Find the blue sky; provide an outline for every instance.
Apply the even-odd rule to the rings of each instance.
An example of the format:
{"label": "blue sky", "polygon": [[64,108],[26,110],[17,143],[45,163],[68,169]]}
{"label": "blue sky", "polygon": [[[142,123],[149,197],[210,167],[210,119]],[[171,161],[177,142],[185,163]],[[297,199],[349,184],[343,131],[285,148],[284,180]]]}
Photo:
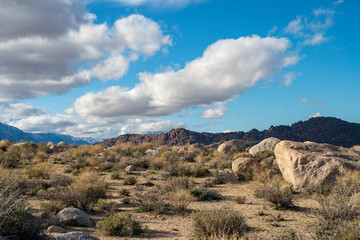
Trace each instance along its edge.
{"label": "blue sky", "polygon": [[2,113],[0,121],[30,132],[53,132],[83,137],[108,138],[124,133],[134,133],[166,131],[172,128],[183,127],[196,131],[221,132],[226,131],[245,131],[255,128],[262,130],[274,125],[289,124],[317,116],[333,116],[352,122],[360,122],[359,105],[360,74],[359,17],[360,2],[347,0],[320,1],[200,0],[89,0],[36,0],[36,5],[20,1],[4,0],[0,9],[0,26],[3,30],[0,34],[0,106]]}

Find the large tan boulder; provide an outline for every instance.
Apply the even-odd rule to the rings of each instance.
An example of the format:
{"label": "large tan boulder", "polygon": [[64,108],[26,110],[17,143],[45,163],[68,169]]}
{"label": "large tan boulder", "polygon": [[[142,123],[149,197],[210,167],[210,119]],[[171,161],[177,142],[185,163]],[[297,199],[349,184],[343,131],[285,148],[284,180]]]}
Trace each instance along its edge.
{"label": "large tan boulder", "polygon": [[285,181],[292,183],[296,189],[305,189],[310,187],[314,187],[332,183],[340,173],[342,173],[346,170],[360,170],[360,155],[353,150],[329,144],[320,144],[312,142],[304,142],[282,141],[277,144],[274,150],[275,157],[280,170]]}
{"label": "large tan boulder", "polygon": [[223,143],[218,147],[217,151],[221,153],[228,153],[234,150],[235,151],[241,151],[245,150],[245,142],[237,139],[233,139],[235,140],[228,141]]}
{"label": "large tan boulder", "polygon": [[92,227],[92,223],[88,214],[83,211],[79,209],[70,207],[71,208],[66,208],[60,211],[57,215],[58,220],[60,225],[73,226],[75,226]]}
{"label": "large tan boulder", "polygon": [[255,145],[251,148],[249,149],[249,153],[253,156],[255,156],[257,152],[268,150],[273,152],[275,147],[281,140],[273,137],[271,137],[263,140],[259,143]]}
{"label": "large tan boulder", "polygon": [[242,157],[238,158],[232,162],[232,170],[236,176],[239,180],[244,180],[248,178],[252,178],[254,171],[260,167],[260,165],[256,159],[245,157]]}

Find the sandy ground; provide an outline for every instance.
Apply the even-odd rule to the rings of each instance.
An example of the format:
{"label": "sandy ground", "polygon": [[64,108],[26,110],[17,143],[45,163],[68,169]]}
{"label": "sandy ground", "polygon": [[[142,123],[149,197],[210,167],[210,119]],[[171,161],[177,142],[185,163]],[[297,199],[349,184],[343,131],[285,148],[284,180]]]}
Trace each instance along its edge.
{"label": "sandy ground", "polygon": [[[212,189],[218,191],[223,197],[221,201],[203,202],[194,202],[190,204],[188,208],[193,210],[230,209],[239,213],[245,217],[247,225],[250,227],[250,231],[245,234],[245,239],[274,239],[273,236],[279,236],[290,230],[300,233],[304,237],[311,239],[309,233],[316,220],[314,213],[316,203],[312,200],[300,195],[296,195],[295,204],[296,208],[289,210],[275,210],[273,206],[264,200],[254,196],[254,190],[257,184],[254,180],[249,182],[241,182],[234,184],[225,184],[212,187]],[[133,193],[135,186],[124,186],[122,180],[110,180],[108,173],[105,180],[109,183],[109,195],[108,199],[116,202],[116,211],[121,212],[130,212],[146,229],[144,235],[127,238],[121,237],[105,237],[94,228],[72,228],[74,229],[88,232],[91,235],[104,240],[127,239],[176,239],[180,240],[185,239],[191,239],[193,230],[192,227],[193,221],[191,215],[191,211],[182,215],[176,214],[136,213],[134,206],[122,204],[122,197],[118,196],[117,191],[122,188],[127,188]],[[150,179],[154,184],[163,184],[159,173],[154,174],[147,172],[138,172],[135,176],[139,183],[144,183]],[[30,206],[40,212],[40,201],[34,197],[29,197],[28,202]],[[90,216],[94,223],[99,220],[105,217],[105,213],[91,213]],[[239,204],[232,201],[233,196],[245,196],[246,200],[244,204]],[[194,179],[197,184],[203,183],[206,178],[198,178]]]}

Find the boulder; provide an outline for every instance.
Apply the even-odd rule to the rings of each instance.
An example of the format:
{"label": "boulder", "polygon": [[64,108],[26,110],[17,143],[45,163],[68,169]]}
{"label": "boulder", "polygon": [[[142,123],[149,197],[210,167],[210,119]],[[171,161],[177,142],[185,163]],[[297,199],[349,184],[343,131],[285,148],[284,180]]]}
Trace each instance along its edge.
{"label": "boulder", "polygon": [[248,178],[253,176],[254,170],[258,169],[260,166],[256,159],[245,157],[241,157],[232,162],[232,170],[238,179],[241,180],[247,179]]}
{"label": "boulder", "polygon": [[223,169],[225,170],[220,170],[218,171],[218,175],[220,176],[224,183],[234,183],[238,182],[238,178],[237,177],[232,170],[228,169]]}
{"label": "boulder", "polygon": [[249,149],[249,153],[253,156],[255,156],[257,152],[268,150],[273,152],[275,147],[281,140],[273,137],[271,137],[263,140],[259,143],[255,145],[251,148]]}
{"label": "boulder", "polygon": [[160,152],[158,150],[152,149],[148,149],[148,151],[147,149],[145,153],[148,155],[152,155],[157,154]]}
{"label": "boulder", "polygon": [[90,235],[84,232],[76,231],[72,231],[74,232],[69,232],[64,234],[60,234],[54,237],[51,237],[50,240],[99,240],[98,238],[90,236]]}
{"label": "boulder", "polygon": [[218,148],[217,151],[221,153],[228,153],[233,150],[237,151],[241,151],[245,150],[245,142],[237,139],[236,139],[222,143]]}
{"label": "boulder", "polygon": [[59,226],[53,225],[51,226],[49,226],[46,231],[48,233],[67,233],[67,230]]}
{"label": "boulder", "polygon": [[67,143],[63,141],[59,142],[56,146],[60,149],[65,149],[67,147]]}
{"label": "boulder", "polygon": [[36,213],[36,210],[30,207],[31,206],[27,206],[23,209],[28,213],[32,214]]}
{"label": "boulder", "polygon": [[130,165],[125,168],[125,172],[130,172],[137,171],[137,167],[133,165]]}
{"label": "boulder", "polygon": [[92,227],[92,223],[89,216],[83,211],[79,209],[70,207],[71,208],[66,208],[60,211],[57,215],[59,222],[60,225],[73,226],[75,226]]}
{"label": "boulder", "polygon": [[353,150],[329,144],[320,144],[312,142],[304,142],[282,141],[277,144],[274,150],[275,157],[280,170],[285,181],[292,183],[296,189],[304,189],[330,184],[335,180],[337,175],[344,172],[346,170],[360,170],[360,155]]}

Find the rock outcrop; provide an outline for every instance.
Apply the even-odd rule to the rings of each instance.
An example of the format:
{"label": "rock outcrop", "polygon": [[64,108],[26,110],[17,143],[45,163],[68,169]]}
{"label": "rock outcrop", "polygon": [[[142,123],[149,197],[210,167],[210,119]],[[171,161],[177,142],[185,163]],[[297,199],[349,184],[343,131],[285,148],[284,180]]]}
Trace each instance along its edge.
{"label": "rock outcrop", "polygon": [[244,142],[240,140],[235,139],[233,140],[222,143],[218,148],[217,151],[221,153],[228,153],[234,150],[235,151],[241,151],[245,150],[245,142]]}
{"label": "rock outcrop", "polygon": [[328,144],[320,144],[312,142],[304,142],[282,141],[276,145],[274,152],[278,166],[285,180],[293,184],[296,189],[305,189],[310,187],[314,187],[332,183],[340,173],[342,173],[346,170],[360,170],[360,155],[352,149],[345,148]]}
{"label": "rock outcrop", "polygon": [[260,165],[256,159],[245,157],[241,157],[232,162],[232,170],[236,176],[239,180],[242,180],[253,177],[254,170],[255,170],[260,167]]}
{"label": "rock outcrop", "polygon": [[79,209],[70,207],[71,208],[66,208],[60,211],[57,215],[59,222],[60,225],[71,226],[73,226],[92,227],[92,223],[89,216],[83,211]]}
{"label": "rock outcrop", "polygon": [[276,145],[278,143],[281,141],[280,139],[272,137],[265,139],[251,148],[249,149],[249,153],[253,156],[255,156],[257,152],[268,150],[273,152]]}
{"label": "rock outcrop", "polygon": [[54,237],[49,238],[52,240],[99,240],[98,238],[90,236],[90,235],[84,232],[76,231],[72,231],[74,232],[69,232],[64,234],[60,234]]}

